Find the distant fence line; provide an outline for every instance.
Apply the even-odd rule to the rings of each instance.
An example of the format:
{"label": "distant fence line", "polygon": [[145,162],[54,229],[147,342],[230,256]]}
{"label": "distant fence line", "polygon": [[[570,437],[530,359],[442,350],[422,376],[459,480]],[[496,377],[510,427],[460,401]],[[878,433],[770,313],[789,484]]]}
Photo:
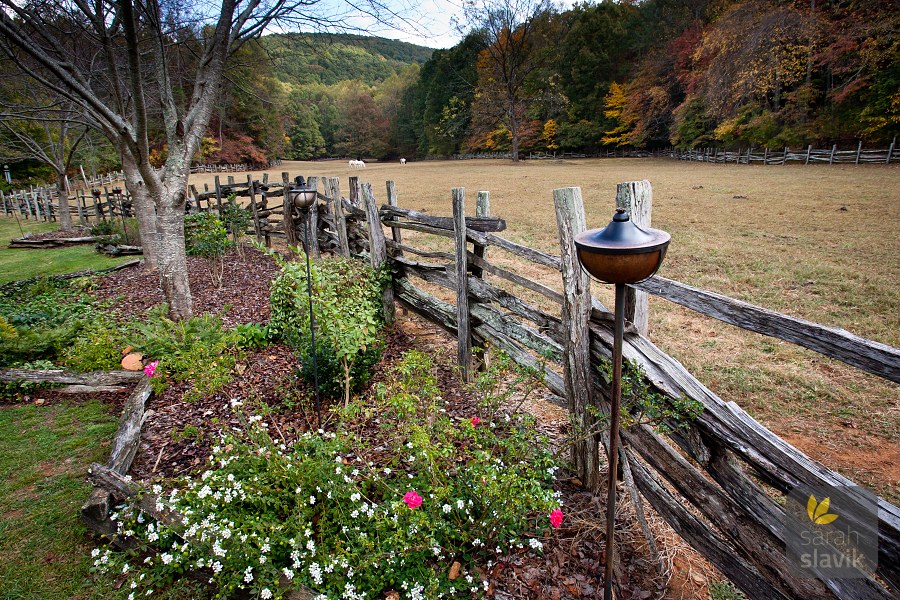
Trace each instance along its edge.
{"label": "distant fence line", "polygon": [[[241,163],[237,164],[200,164],[191,166],[191,173],[207,173],[230,172],[241,172],[259,169],[261,165],[246,163]],[[268,161],[266,168],[273,168],[282,164],[281,158]]]}
{"label": "distant fence line", "polygon": [[836,144],[828,149],[814,149],[811,144],[804,149],[795,150],[785,147],[779,151],[773,151],[768,148],[750,148],[733,151],[714,148],[702,148],[686,150],[670,149],[668,155],[679,160],[719,163],[781,165],[791,162],[807,164],[813,163],[826,164],[888,164],[900,160],[900,148],[896,147],[896,138],[887,149],[864,149],[861,141],[855,150],[839,150]]}

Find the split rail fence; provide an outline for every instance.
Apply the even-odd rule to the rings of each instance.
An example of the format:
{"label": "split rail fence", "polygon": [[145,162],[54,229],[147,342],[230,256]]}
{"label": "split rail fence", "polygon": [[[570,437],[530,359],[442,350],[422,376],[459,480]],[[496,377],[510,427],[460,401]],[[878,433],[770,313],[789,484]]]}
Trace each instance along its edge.
{"label": "split rail fence", "polygon": [[841,150],[835,145],[826,149],[814,149],[811,144],[804,148],[793,150],[785,146],[782,150],[761,149],[753,147],[731,151],[718,148],[703,148],[686,150],[670,149],[667,155],[680,160],[725,164],[729,163],[742,164],[784,165],[790,162],[805,164],[890,164],[900,160],[900,149],[896,146],[896,137],[887,149],[863,149],[863,144],[860,140],[856,149]]}
{"label": "split rail fence", "polygon": [[[788,532],[780,500],[793,489],[853,485],[851,481],[814,461],[772,433],[735,404],[717,396],[647,338],[643,294],[653,294],[733,325],[792,342],[895,382],[900,382],[900,350],[835,328],[823,327],[658,276],[631,288],[630,326],[625,338],[624,357],[640,366],[652,388],[672,402],[687,397],[703,404],[698,418],[665,437],[644,423],[623,429],[623,458],[640,492],[675,531],[752,599],[800,598],[887,599],[900,593],[900,508],[878,499],[879,560],[875,578],[860,572],[857,579],[811,578],[797,572],[784,551]],[[315,257],[326,251],[392,266],[394,284],[384,295],[390,317],[395,300],[458,337],[458,362],[464,377],[473,370],[472,347],[498,347],[520,364],[544,370],[544,383],[579,420],[588,403],[608,410],[609,386],[599,377],[597,365],[612,359],[613,315],[590,294],[587,277],[578,265],[571,239],[586,226],[580,188],[565,188],[553,192],[562,252],[558,257],[517,243],[499,235],[507,223],[490,215],[488,191],[477,193],[475,217],[465,217],[465,189],[452,190],[453,216],[435,216],[399,207],[394,182],[386,182],[386,202],[378,207],[371,185],[351,176],[348,196],[342,195],[338,178],[310,178],[311,185],[324,187],[307,218],[282,204],[282,233],[294,245],[305,227],[312,233],[309,251]],[[651,196],[648,181],[619,185],[616,203],[630,210],[638,224],[649,225]],[[502,253],[562,275],[560,292],[488,260]],[[419,249],[403,239],[405,230],[453,240],[454,252]],[[541,296],[562,310],[547,310],[509,291],[510,284]],[[255,205],[257,235],[263,236],[263,213],[277,209]],[[444,288],[454,304],[429,293],[419,282]],[[282,191],[291,179],[284,173]]]}

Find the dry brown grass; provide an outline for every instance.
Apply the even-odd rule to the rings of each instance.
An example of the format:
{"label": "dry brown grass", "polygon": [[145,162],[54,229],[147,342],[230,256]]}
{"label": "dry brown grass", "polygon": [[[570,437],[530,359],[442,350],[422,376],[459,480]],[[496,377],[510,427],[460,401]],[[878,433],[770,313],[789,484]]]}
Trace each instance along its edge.
{"label": "dry brown grass", "polygon": [[[345,194],[349,174],[371,183],[379,201],[384,201],[384,180],[395,180],[400,206],[448,216],[452,187],[466,187],[470,214],[477,190],[490,190],[492,212],[507,219],[506,237],[539,249],[559,254],[551,190],[566,186],[581,186],[589,226],[604,226],[612,215],[616,183],[647,178],[654,187],[653,226],[669,231],[674,236],[661,275],[794,316],[840,328],[896,347],[900,344],[900,166],[793,166],[775,167],[695,164],[668,160],[610,159],[603,160],[537,161],[514,165],[506,161],[454,161],[371,164],[364,170],[350,170],[345,162],[287,163],[271,172],[277,181],[281,173],[340,176]],[[734,328],[655,298],[651,303],[651,338],[724,399],[736,401],[762,422],[815,457],[897,502],[900,497],[900,387],[784,342]],[[507,260],[501,251],[491,251],[492,257],[545,284],[560,288],[559,274]],[[594,285],[594,293],[608,305],[612,305],[610,286]],[[416,242],[449,249],[447,242],[421,240]],[[201,175],[197,182],[212,182],[212,175]]]}

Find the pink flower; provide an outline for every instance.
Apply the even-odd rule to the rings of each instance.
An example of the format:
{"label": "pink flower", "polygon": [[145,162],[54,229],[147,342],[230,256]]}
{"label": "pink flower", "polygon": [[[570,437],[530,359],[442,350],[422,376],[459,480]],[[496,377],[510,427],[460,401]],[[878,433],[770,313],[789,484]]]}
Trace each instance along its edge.
{"label": "pink flower", "polygon": [[551,511],[549,518],[551,524],[553,528],[558,528],[562,525],[564,516],[561,510],[558,508]]}
{"label": "pink flower", "polygon": [[477,426],[480,421],[480,418],[476,416],[474,417],[472,417],[470,421],[473,426]]}
{"label": "pink flower", "polygon": [[404,495],[403,500],[407,505],[411,509],[415,509],[422,505],[422,497],[418,495],[417,491],[409,491]]}
{"label": "pink flower", "polygon": [[144,372],[147,377],[153,377],[155,373],[157,366],[159,362],[158,360],[154,360],[148,364],[144,368]]}

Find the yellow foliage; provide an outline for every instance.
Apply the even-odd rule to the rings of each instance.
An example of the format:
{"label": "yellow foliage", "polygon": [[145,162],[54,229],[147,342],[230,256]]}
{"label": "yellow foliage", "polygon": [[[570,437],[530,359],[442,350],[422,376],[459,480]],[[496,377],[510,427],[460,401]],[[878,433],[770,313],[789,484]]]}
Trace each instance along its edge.
{"label": "yellow foliage", "polygon": [[542,139],[545,141],[547,150],[555,150],[559,148],[559,146],[556,142],[556,136],[558,132],[558,124],[554,119],[550,119],[544,124],[543,128]]}
{"label": "yellow foliage", "polygon": [[625,146],[631,144],[634,126],[637,119],[626,112],[627,99],[623,87],[614,81],[604,99],[604,116],[609,119],[618,121],[618,125],[605,133],[600,142],[607,145]]}

